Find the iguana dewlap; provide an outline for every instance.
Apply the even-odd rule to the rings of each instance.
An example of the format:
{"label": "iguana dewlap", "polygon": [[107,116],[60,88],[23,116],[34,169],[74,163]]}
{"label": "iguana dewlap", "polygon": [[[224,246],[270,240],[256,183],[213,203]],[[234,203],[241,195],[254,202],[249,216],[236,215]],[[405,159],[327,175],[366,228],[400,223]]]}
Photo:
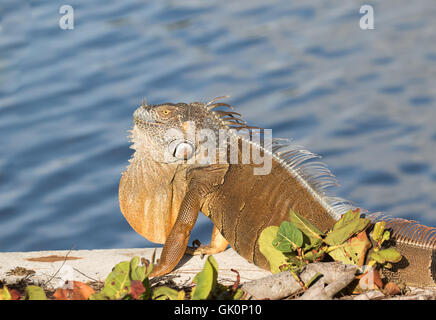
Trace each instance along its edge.
{"label": "iguana dewlap", "polygon": [[[325,195],[325,188],[335,184],[334,177],[324,164],[313,160],[318,157],[285,139],[264,140],[262,144],[254,142],[245,135],[238,135],[240,131],[252,128],[247,126],[238,113],[231,111],[231,106],[213,101],[206,103],[142,105],[135,111],[132,135],[134,154],[120,181],[119,196],[121,211],[134,230],[152,242],[165,243],[159,262],[154,268],[152,276],[162,275],[172,271],[186,251],[189,236],[200,210],[214,222],[211,244],[188,252],[212,254],[225,250],[229,243],[243,258],[269,271],[269,264],[259,250],[257,241],[264,228],[273,225],[278,226],[283,220],[288,220],[290,209],[306,217],[323,232],[330,229],[343,213],[354,208],[350,203],[342,199]],[[396,247],[404,258],[386,275],[411,285],[424,286],[436,286],[436,229],[420,225],[413,221],[383,217],[375,214],[366,214],[374,221],[384,219],[391,231]],[[243,158],[246,145],[251,151],[256,150],[271,160],[271,167],[267,174],[254,174],[254,168],[260,169],[266,164],[251,160],[247,163]],[[219,132],[227,134],[233,142],[237,140],[236,157],[230,158],[229,145],[218,144]],[[198,138],[197,132],[207,132]]]}

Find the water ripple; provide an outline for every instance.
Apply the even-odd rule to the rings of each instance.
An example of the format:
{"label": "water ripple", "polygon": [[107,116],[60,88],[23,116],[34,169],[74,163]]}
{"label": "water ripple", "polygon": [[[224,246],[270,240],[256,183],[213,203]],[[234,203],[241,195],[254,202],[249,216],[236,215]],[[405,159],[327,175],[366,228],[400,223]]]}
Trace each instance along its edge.
{"label": "water ripple", "polygon": [[[235,105],[253,125],[272,128],[274,136],[292,138],[312,151],[323,156],[342,186],[334,194],[353,200],[358,205],[373,211],[384,209],[390,215],[420,219],[423,223],[436,224],[434,195],[436,188],[436,133],[434,129],[436,114],[434,89],[436,85],[435,8],[433,1],[386,0],[376,5],[376,30],[363,31],[358,28],[359,6],[353,2],[316,0],[308,4],[282,0],[255,0],[248,2],[207,2],[196,0],[181,3],[169,2],[107,1],[103,4],[82,0],[74,1],[76,19],[74,30],[62,30],[58,27],[60,3],[50,1],[22,2],[3,0],[1,6],[0,35],[0,216],[2,223],[0,251],[66,249],[76,246],[80,249],[155,246],[135,233],[124,219],[118,207],[118,182],[132,152],[126,135],[132,124],[132,113],[145,97],[151,104],[172,101],[205,101],[224,94],[231,95],[229,102]],[[208,242],[211,224],[204,216],[193,230],[192,237]]]}

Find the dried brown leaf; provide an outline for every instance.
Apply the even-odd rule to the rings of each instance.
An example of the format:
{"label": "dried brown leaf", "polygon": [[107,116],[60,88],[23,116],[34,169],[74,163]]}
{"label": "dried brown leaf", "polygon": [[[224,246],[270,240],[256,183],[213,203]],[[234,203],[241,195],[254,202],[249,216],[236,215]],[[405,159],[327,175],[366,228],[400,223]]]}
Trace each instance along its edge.
{"label": "dried brown leaf", "polygon": [[91,295],[95,293],[94,289],[88,285],[82,282],[76,281],[68,281],[67,285],[72,285],[71,289],[66,288],[68,289],[58,288],[56,291],[53,296],[54,296],[56,300],[88,300]]}
{"label": "dried brown leaf", "polygon": [[385,294],[386,295],[397,295],[401,293],[401,290],[397,284],[392,282],[388,282],[385,286],[383,291]]}

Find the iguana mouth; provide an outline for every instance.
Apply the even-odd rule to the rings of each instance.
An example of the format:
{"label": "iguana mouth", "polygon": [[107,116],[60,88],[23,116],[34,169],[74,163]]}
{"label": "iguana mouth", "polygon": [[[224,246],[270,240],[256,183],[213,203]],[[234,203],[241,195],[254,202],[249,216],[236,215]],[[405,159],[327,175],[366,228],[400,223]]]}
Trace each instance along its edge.
{"label": "iguana mouth", "polygon": [[136,109],[133,115],[133,119],[135,124],[163,124],[162,122],[158,121],[151,116],[149,112],[142,107],[138,107],[140,108]]}
{"label": "iguana mouth", "polygon": [[162,122],[161,122],[154,120],[150,121],[134,120],[134,123],[138,125],[144,124],[151,125],[160,125],[164,123]]}

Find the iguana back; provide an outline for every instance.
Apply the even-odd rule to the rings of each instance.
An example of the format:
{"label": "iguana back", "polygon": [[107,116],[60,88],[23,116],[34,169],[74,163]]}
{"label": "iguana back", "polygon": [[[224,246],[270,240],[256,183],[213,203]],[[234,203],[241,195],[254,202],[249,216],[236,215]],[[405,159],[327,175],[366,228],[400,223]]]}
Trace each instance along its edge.
{"label": "iguana back", "polygon": [[332,227],[336,220],[315,198],[311,192],[305,189],[297,179],[281,164],[273,159],[271,171],[268,175],[253,175],[253,166],[242,164],[236,164],[230,165],[223,178],[224,182],[212,193],[208,196],[201,210],[207,214],[224,237],[237,252],[249,261],[265,269],[269,269],[268,263],[260,252],[257,241],[262,231],[267,227],[273,225],[278,226],[283,220],[289,220],[289,213],[290,209],[300,213],[311,221],[316,221],[316,224],[323,232]]}

